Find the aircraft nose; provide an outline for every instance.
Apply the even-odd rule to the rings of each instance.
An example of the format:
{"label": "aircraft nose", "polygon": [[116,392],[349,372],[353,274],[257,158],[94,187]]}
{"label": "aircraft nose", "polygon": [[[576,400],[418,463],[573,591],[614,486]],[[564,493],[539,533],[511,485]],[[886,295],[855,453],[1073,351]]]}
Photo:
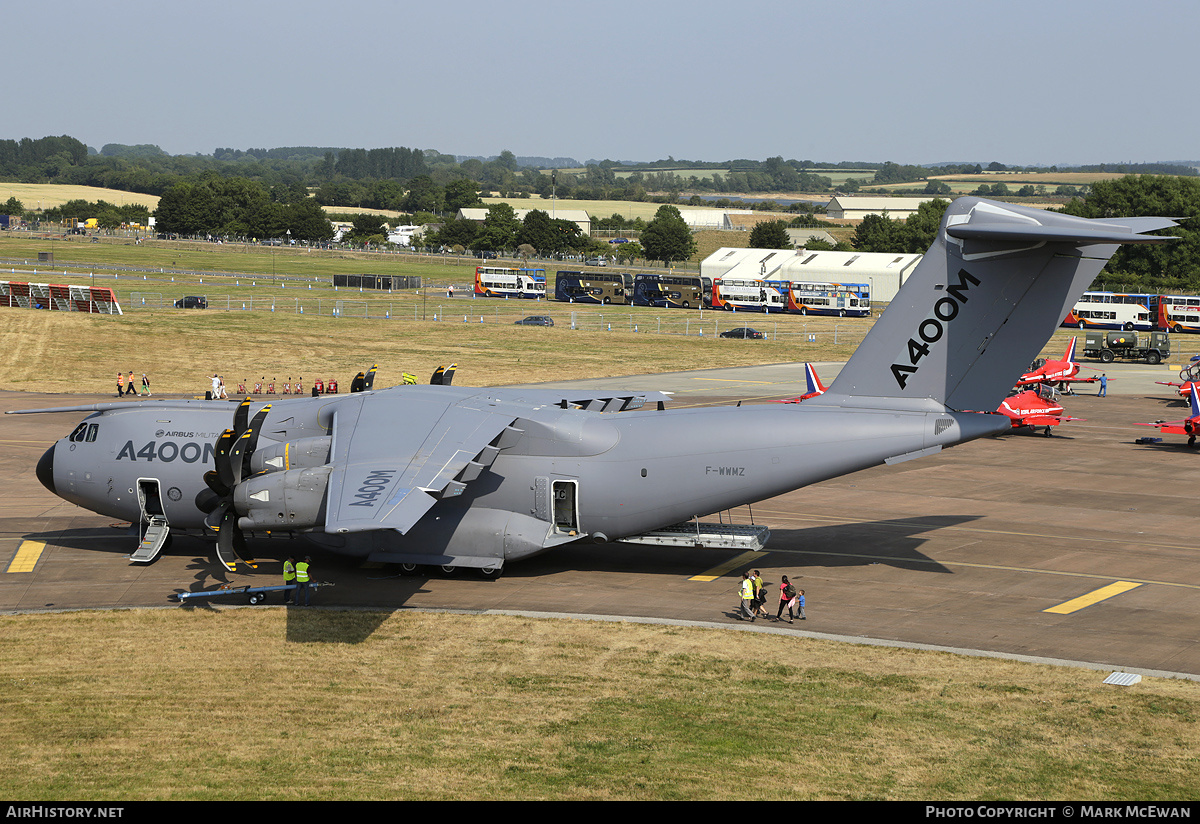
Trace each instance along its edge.
{"label": "aircraft nose", "polygon": [[55,446],[51,446],[43,455],[39,460],[36,467],[36,476],[43,486],[53,493],[57,495],[54,482],[54,458]]}

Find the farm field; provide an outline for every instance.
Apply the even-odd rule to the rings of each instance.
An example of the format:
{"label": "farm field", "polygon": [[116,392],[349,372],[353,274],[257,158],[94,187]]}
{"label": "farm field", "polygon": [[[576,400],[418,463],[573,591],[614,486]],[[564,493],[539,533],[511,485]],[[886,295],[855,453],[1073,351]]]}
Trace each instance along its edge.
{"label": "farm field", "polygon": [[[1002,182],[1014,191],[1025,185],[1043,186],[1049,194],[1059,186],[1064,185],[1077,187],[1089,185],[1098,181],[1118,179],[1125,176],[1123,173],[1081,173],[1059,172],[1023,173],[1001,173],[931,176],[928,180],[936,180],[944,182],[951,187],[955,195],[967,194],[984,184],[993,186]],[[878,186],[863,186],[863,192],[868,193],[873,189],[882,188],[891,191],[904,189],[919,193],[929,184],[927,180],[901,184],[882,184]]]}
{"label": "farm field", "polygon": [[139,204],[145,206],[152,211],[156,208],[159,200],[158,196],[124,191],[84,186],[52,184],[29,184],[9,182],[0,182],[0,203],[6,202],[11,196],[20,200],[26,209],[49,208],[62,205],[71,200],[80,199],[90,201],[102,200],[115,205]]}

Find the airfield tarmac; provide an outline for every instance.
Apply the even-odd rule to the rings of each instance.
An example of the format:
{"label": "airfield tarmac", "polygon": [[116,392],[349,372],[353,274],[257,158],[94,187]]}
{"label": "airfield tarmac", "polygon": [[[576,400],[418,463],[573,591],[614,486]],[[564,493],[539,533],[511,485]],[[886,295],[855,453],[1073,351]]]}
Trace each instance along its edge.
{"label": "airfield tarmac", "polygon": [[[373,566],[279,541],[257,542],[258,570],[228,575],[202,540],[179,536],[153,565],[131,565],[127,559],[137,542],[126,526],[59,500],[38,483],[33,470],[42,452],[72,429],[82,413],[4,417],[0,453],[0,613],[103,608],[207,609],[246,604],[243,596],[175,604],[169,596],[179,591],[213,589],[224,583],[270,585],[280,583],[282,561],[290,551],[313,554],[315,580],[333,583],[315,594],[316,606],[565,615],[617,620],[649,620],[818,636],[867,643],[895,643],[1200,680],[1200,513],[1194,512],[1192,491],[1200,487],[1200,449],[1187,449],[1184,437],[1166,435],[1159,444],[1135,445],[1135,439],[1159,434],[1134,422],[1185,418],[1188,405],[1160,381],[1177,380],[1177,367],[1111,364],[1109,398],[1096,398],[1094,385],[1063,399],[1069,415],[1081,418],[1058,427],[1053,438],[1023,432],[975,441],[927,458],[844,476],[729,513],[734,521],[765,523],[773,532],[765,553],[580,543],[508,567],[499,580],[484,580],[471,574],[401,577],[394,568]],[[676,406],[769,402],[803,393],[802,363],[578,382],[569,385],[674,391]],[[735,616],[740,572],[757,568],[771,585],[784,573],[807,594],[807,621],[741,623]],[[0,392],[0,410],[80,404],[116,398]],[[819,373],[828,385],[840,365],[820,364]]]}

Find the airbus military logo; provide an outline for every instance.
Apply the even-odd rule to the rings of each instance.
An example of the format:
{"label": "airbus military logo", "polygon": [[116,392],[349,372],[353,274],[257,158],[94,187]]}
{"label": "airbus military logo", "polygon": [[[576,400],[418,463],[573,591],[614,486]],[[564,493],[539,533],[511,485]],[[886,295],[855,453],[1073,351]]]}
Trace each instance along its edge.
{"label": "airbus military logo", "polygon": [[946,286],[947,296],[938,299],[934,304],[932,310],[932,317],[928,317],[919,324],[915,336],[908,338],[907,345],[909,363],[892,363],[891,368],[892,373],[901,389],[905,389],[908,376],[917,373],[923,359],[929,355],[932,345],[941,340],[949,323],[958,316],[961,305],[966,303],[968,298],[967,293],[971,287],[980,285],[980,281],[964,269],[958,271],[958,283]]}

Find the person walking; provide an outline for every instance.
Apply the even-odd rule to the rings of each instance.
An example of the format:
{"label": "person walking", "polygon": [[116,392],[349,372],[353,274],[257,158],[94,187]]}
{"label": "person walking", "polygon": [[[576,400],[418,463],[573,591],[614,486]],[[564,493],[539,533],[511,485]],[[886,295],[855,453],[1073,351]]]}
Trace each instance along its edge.
{"label": "person walking", "polygon": [[[297,577],[295,560],[294,556],[289,556],[284,563],[283,568],[283,581],[285,586],[294,585]],[[296,591],[295,589],[286,589],[283,594],[283,604],[293,603],[293,596]]]}
{"label": "person walking", "polygon": [[781,576],[780,591],[780,599],[776,617],[776,621],[782,620],[781,616],[784,608],[787,608],[789,617],[787,623],[793,623],[794,619],[793,609],[797,595],[796,589],[789,581],[788,576]]}
{"label": "person walking", "polygon": [[760,570],[754,570],[751,577],[754,587],[754,609],[756,617],[769,617],[767,612],[764,606],[766,598],[766,591]]}
{"label": "person walking", "polygon": [[804,610],[805,604],[805,594],[804,590],[798,590],[796,598],[796,609],[799,620],[806,620],[806,615]]}
{"label": "person walking", "polygon": [[152,396],[149,388],[150,382],[148,378],[147,373],[142,373],[142,391],[145,396]]}
{"label": "person walking", "polygon": [[310,606],[310,568],[311,560],[310,556],[305,556],[304,560],[295,565],[295,569],[296,583],[298,587],[296,591],[296,605],[301,606],[300,601],[302,595],[303,597],[303,606]]}
{"label": "person walking", "polygon": [[1107,378],[1106,373],[1102,373],[1100,377],[1100,387],[1098,392],[1098,396],[1102,397],[1106,397],[1107,391]]}
{"label": "person walking", "polygon": [[748,619],[753,622],[755,618],[753,607],[754,591],[754,586],[749,573],[743,573],[740,588],[740,609],[739,618],[743,618]]}
{"label": "person walking", "polygon": [[134,374],[133,370],[129,370],[127,378],[127,394],[137,395],[134,378]]}
{"label": "person walking", "polygon": [[124,373],[119,371],[117,378],[117,397],[119,398],[124,395]]}

